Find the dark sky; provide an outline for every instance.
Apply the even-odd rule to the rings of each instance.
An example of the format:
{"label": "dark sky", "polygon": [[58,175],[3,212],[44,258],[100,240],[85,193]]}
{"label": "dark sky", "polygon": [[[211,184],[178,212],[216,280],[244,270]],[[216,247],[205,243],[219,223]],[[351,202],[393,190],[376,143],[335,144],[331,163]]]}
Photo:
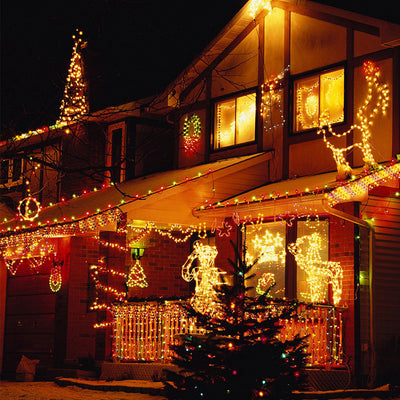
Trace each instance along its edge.
{"label": "dark sky", "polygon": [[[54,123],[58,116],[73,44],[72,36],[77,28],[83,31],[88,44],[87,51],[87,69],[90,82],[90,106],[92,111],[111,105],[116,105],[153,94],[163,89],[216,35],[244,4],[247,0],[202,0],[198,1],[122,0],[55,0],[49,1],[1,0],[1,126],[0,139],[7,135],[25,131]],[[392,0],[347,0],[319,0],[323,3],[340,6],[397,21],[396,1]]]}

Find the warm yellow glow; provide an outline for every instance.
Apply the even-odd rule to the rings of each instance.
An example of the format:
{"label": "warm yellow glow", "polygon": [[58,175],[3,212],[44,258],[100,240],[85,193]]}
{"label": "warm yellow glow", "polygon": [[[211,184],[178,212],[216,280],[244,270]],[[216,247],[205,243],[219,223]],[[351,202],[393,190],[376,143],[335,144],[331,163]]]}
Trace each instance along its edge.
{"label": "warm yellow glow", "polygon": [[320,117],[323,115],[330,124],[341,122],[344,120],[344,69],[337,70],[301,79],[295,82],[296,104],[296,131],[298,131],[315,128],[319,126]]}
{"label": "warm yellow glow", "polygon": [[252,271],[256,275],[248,283],[250,287],[255,287],[255,293],[251,290],[249,295],[263,294],[269,289],[271,289],[269,295],[275,297],[283,297],[285,289],[284,267],[286,255],[285,244],[284,225],[277,223],[267,223],[265,224],[248,225],[246,228],[246,261],[249,265],[255,263]]}
{"label": "warm yellow glow", "polygon": [[58,262],[54,262],[54,265],[51,271],[49,279],[49,286],[52,292],[57,292],[60,290],[62,283],[62,277],[61,268],[63,263]]}
{"label": "warm yellow glow", "polygon": [[127,287],[133,287],[138,286],[136,287],[143,288],[148,287],[148,284],[146,280],[146,275],[145,275],[139,259],[137,259],[134,263],[132,259],[132,262],[126,283]]}
{"label": "warm yellow glow", "polygon": [[83,67],[83,61],[80,52],[80,50],[85,44],[82,39],[82,31],[77,32],[77,36],[73,35],[74,42],[73,51],[68,72],[67,82],[65,87],[64,94],[60,109],[60,116],[56,123],[59,124],[76,120],[88,113],[89,109],[87,101],[87,86],[84,78]]}
{"label": "warm yellow glow", "polygon": [[253,141],[255,138],[255,121],[256,99],[255,92],[247,95],[217,103],[216,107],[215,130],[215,139],[214,148],[217,149]]}
{"label": "warm yellow glow", "polygon": [[[339,179],[345,179],[351,175],[351,168],[346,159],[346,153],[350,150],[357,148],[362,151],[365,170],[377,168],[377,164],[372,153],[370,139],[372,134],[371,129],[374,120],[380,111],[384,116],[389,103],[389,89],[387,84],[384,84],[379,81],[380,69],[373,61],[368,61],[363,64],[363,71],[368,87],[367,95],[364,103],[358,110],[356,116],[357,123],[351,126],[349,130],[339,134],[335,133],[332,128],[332,122],[329,115],[325,111],[321,118],[318,134],[322,134],[327,147],[331,150],[337,166]],[[353,144],[344,148],[337,148],[327,137],[327,132],[336,137],[344,137],[357,130],[361,133],[361,141],[353,143]]]}
{"label": "warm yellow glow", "polygon": [[254,20],[257,15],[257,14],[263,10],[267,10],[269,14],[272,10],[271,0],[252,0],[250,6],[250,15]]}
{"label": "warm yellow glow", "polygon": [[338,305],[341,299],[342,291],[342,285],[343,271],[339,262],[323,261],[321,256],[322,240],[320,233],[315,232],[310,235],[303,236],[297,239],[295,243],[289,244],[288,249],[294,256],[297,264],[299,268],[305,271],[307,277],[306,279],[311,302],[316,303],[320,303],[324,302],[329,282],[332,286],[332,294],[334,306]]}
{"label": "warm yellow glow", "polygon": [[[182,267],[182,278],[188,282],[194,280],[196,284],[195,293],[191,300],[192,307],[197,311],[204,314],[217,315],[219,314],[219,302],[216,287],[221,284],[221,272],[215,267],[214,262],[218,252],[215,246],[204,245],[200,242],[194,242],[194,249],[190,256]],[[192,268],[192,265],[195,259],[198,259],[199,263]]]}

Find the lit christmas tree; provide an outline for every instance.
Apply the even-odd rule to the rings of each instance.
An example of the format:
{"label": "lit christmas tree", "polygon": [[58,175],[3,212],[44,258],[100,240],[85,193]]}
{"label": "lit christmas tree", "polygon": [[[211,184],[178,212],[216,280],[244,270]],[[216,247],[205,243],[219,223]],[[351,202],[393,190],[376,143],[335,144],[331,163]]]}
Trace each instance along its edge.
{"label": "lit christmas tree", "polygon": [[87,85],[84,76],[84,65],[80,50],[86,46],[86,42],[83,42],[82,37],[82,32],[77,30],[76,34],[73,35],[74,43],[72,55],[68,72],[67,82],[64,91],[64,96],[61,103],[59,120],[57,120],[57,124],[70,122],[78,119],[89,112],[89,108],[87,100]]}
{"label": "lit christmas tree", "polygon": [[129,287],[134,287],[136,286],[141,288],[148,287],[148,284],[146,280],[146,276],[144,272],[139,259],[136,259],[134,263],[132,263],[129,272],[126,284]]}
{"label": "lit christmas tree", "polygon": [[293,340],[279,341],[278,336],[281,329],[279,320],[290,319],[296,315],[296,303],[282,300],[273,302],[267,295],[269,291],[258,297],[250,297],[245,294],[251,288],[246,286],[246,281],[252,277],[250,271],[255,262],[248,267],[236,249],[237,264],[229,260],[233,268],[234,284],[230,286],[225,284],[216,288],[218,292],[223,316],[197,313],[189,304],[187,307],[189,314],[196,317],[199,325],[205,329],[207,333],[203,335],[186,334],[181,337],[180,344],[173,346],[175,353],[174,363],[180,368],[180,372],[168,371],[166,385],[168,399],[248,400],[261,398],[272,399],[290,399],[293,390],[301,388],[305,380],[303,370],[306,358],[304,339],[296,336]]}

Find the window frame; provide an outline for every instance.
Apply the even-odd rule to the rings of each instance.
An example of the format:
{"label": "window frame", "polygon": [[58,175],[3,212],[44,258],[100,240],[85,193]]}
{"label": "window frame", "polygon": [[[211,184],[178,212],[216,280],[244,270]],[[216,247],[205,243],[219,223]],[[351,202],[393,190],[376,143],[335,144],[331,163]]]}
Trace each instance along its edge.
{"label": "window frame", "polygon": [[[257,144],[258,118],[257,119],[259,104],[259,96],[260,96],[258,87],[253,87],[253,88],[229,94],[230,95],[221,96],[213,99],[211,103],[211,122],[210,149],[211,153],[217,153],[223,151],[234,149],[251,145]],[[255,119],[254,132],[254,139],[246,142],[218,148],[215,148],[216,132],[216,112],[217,104],[229,101],[235,99],[235,121],[236,123],[237,105],[237,99],[252,94],[255,96],[255,111],[254,115]],[[237,127],[235,123],[235,143],[237,136]]]}
{"label": "window frame", "polygon": [[[321,75],[325,74],[343,69],[344,73],[343,112],[343,121],[333,123],[332,126],[341,126],[347,124],[347,101],[348,103],[347,95],[348,73],[348,66],[342,62],[331,65],[294,75],[290,76],[290,107],[289,112],[290,130],[289,128],[290,136],[295,137],[312,132],[313,133],[317,131],[319,127],[314,127],[300,130],[296,130],[297,115],[296,114],[297,109],[296,104],[296,93],[295,88],[296,82],[307,78],[318,77],[320,83]],[[318,117],[320,117],[320,109],[318,109]],[[320,98],[320,92],[319,94],[319,100]]]}
{"label": "window frame", "polygon": [[[10,159],[1,159],[1,163],[6,162],[8,163],[7,172],[7,177],[4,183],[0,181],[0,187],[3,187],[8,188],[20,185],[23,183],[24,161],[25,160],[21,157],[22,158]],[[20,160],[21,164],[20,165],[20,170],[18,179],[14,180],[14,161],[16,160]]]}
{"label": "window frame", "polygon": [[[298,267],[294,257],[287,249],[288,244],[296,242],[298,235],[298,222],[307,220],[306,216],[290,221],[286,219],[282,220],[285,224],[285,248],[286,252],[285,261],[285,286],[284,297],[289,299],[298,300],[297,289],[297,269]],[[328,230],[327,234],[328,240],[328,259],[330,259],[330,245],[331,241],[330,234],[330,230],[331,222],[329,216],[318,216],[319,221],[328,221]],[[251,226],[251,223],[244,223],[245,229],[242,235],[242,246],[247,240],[247,231],[246,226]],[[329,285],[328,297],[326,305],[333,305],[331,289]],[[272,219],[266,219],[260,224],[266,224],[276,222]],[[317,220],[316,216],[308,219],[313,222]]]}
{"label": "window frame", "polygon": [[111,171],[113,167],[112,165],[113,159],[113,135],[115,131],[121,130],[121,148],[120,161],[121,159],[120,174],[119,181],[114,183],[120,183],[125,181],[126,177],[126,159],[127,137],[127,127],[125,121],[120,121],[120,122],[112,124],[108,126],[106,139],[105,158],[105,165],[108,169],[106,172],[106,180],[109,184],[113,181],[113,177]]}

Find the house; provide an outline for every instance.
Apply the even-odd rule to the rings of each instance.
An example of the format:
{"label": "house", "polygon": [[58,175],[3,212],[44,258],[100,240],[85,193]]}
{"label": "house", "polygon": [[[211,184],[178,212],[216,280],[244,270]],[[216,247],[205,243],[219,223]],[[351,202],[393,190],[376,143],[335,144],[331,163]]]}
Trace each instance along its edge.
{"label": "house", "polygon": [[[192,293],[189,285],[182,277],[182,267],[194,249],[193,241],[216,246],[215,265],[224,271],[227,257],[234,257],[230,241],[242,246],[249,260],[261,255],[254,280],[254,294],[263,292],[273,283],[273,296],[297,299],[311,307],[300,306],[298,320],[284,322],[283,338],[299,333],[309,334],[310,372],[316,387],[325,388],[327,373],[336,385],[376,383],[395,378],[395,364],[399,357],[400,308],[398,263],[400,230],[399,148],[400,82],[400,25],[307,1],[249,1],[211,43],[163,92],[145,101],[100,111],[84,123],[103,126],[103,143],[89,155],[99,161],[95,172],[105,171],[107,176],[93,174],[84,182],[66,174],[66,196],[57,196],[57,204],[40,209],[35,200],[20,207],[19,217],[0,224],[0,245],[3,250],[2,277],[7,276],[7,295],[3,289],[2,305],[5,318],[3,374],[12,373],[21,354],[40,359],[43,367],[63,366],[91,354],[98,360],[137,361],[167,361],[169,344],[175,334],[195,327],[180,311],[179,299]],[[72,122],[54,132],[63,142]],[[41,143],[49,134],[40,132],[36,137]],[[131,146],[133,138],[145,144]]]}

